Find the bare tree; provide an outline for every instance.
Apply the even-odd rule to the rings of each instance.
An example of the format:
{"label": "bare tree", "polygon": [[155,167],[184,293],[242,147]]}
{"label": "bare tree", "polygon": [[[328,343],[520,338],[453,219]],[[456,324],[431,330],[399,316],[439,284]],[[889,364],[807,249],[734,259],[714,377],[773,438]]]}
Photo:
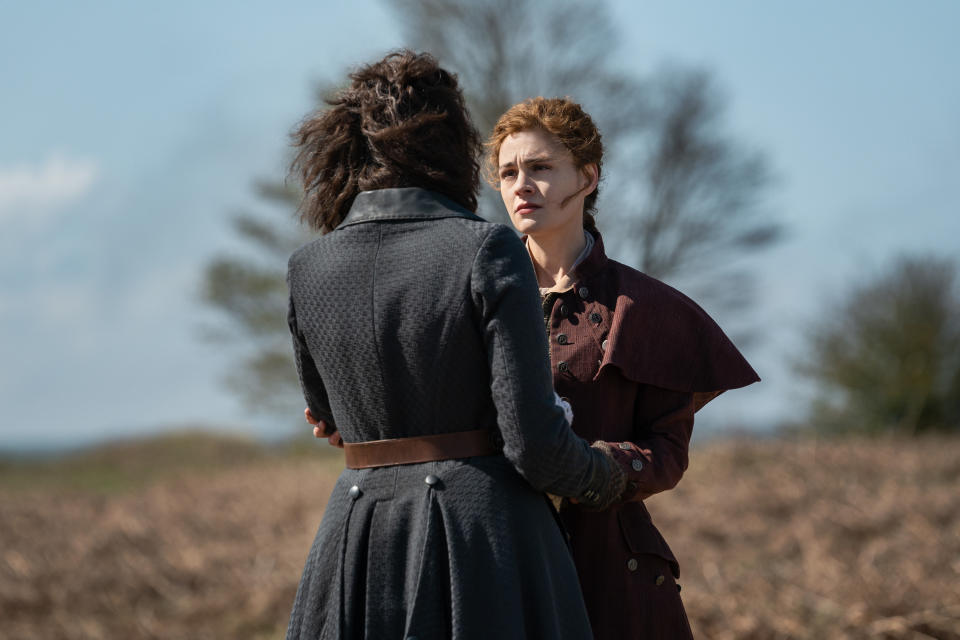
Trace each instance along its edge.
{"label": "bare tree", "polygon": [[[569,96],[584,105],[601,127],[607,152],[598,219],[611,255],[684,289],[710,308],[746,309],[752,299],[752,279],[743,258],[777,241],[780,226],[762,217],[761,201],[771,178],[761,154],[745,150],[722,132],[722,101],[706,72],[674,66],[644,77],[634,69],[621,69],[614,64],[618,31],[601,0],[384,0],[402,22],[407,47],[433,52],[445,66],[459,73],[475,123],[483,134],[490,131],[497,118],[511,105],[531,96]],[[247,357],[229,378],[244,398],[259,407],[264,400],[281,398],[279,388],[296,388],[281,308],[285,254],[306,236],[244,215],[237,219],[238,229],[268,261],[255,265],[237,257],[215,260],[207,270],[205,300],[231,317]],[[486,189],[479,210],[488,219],[507,220],[496,191]],[[275,187],[262,192],[271,199],[285,197],[291,211],[295,206],[292,193]],[[739,338],[747,334],[743,327],[734,328]]]}
{"label": "bare tree", "polygon": [[[584,105],[601,127],[607,152],[607,174],[601,189],[598,222],[613,255],[649,274],[677,285],[713,309],[747,308],[753,299],[753,279],[744,258],[777,242],[782,228],[762,206],[771,178],[768,163],[760,152],[747,150],[722,132],[723,99],[704,70],[667,66],[645,77],[632,70],[628,73],[614,65],[618,33],[602,0],[387,0],[404,26],[406,42],[439,56],[441,62],[458,72],[468,94],[471,111],[481,131],[486,132],[509,106],[531,96],[569,96]],[[482,206],[487,218],[506,218],[496,196],[488,196]],[[752,333],[755,327],[743,326],[740,334]]]}
{"label": "bare tree", "polygon": [[[625,200],[619,220],[624,226],[623,236],[638,244],[636,255],[639,269],[656,277],[667,278],[686,277],[698,288],[713,287],[717,278],[709,273],[736,261],[741,255],[763,248],[779,239],[780,227],[775,221],[760,219],[760,204],[771,175],[761,154],[747,152],[722,135],[719,119],[723,108],[707,74],[697,71],[664,71],[654,82],[663,103],[649,132],[651,144],[625,150],[635,158],[629,164],[643,169],[628,178],[618,191]],[[631,212],[626,202],[636,202]]]}
{"label": "bare tree", "polygon": [[960,430],[960,294],[957,287],[957,266],[952,260],[921,256],[899,258],[885,273],[854,287],[842,298],[828,304],[822,319],[811,328],[807,355],[798,368],[819,386],[820,392],[814,403],[811,418],[812,425],[824,431],[849,431],[918,433],[934,429]]}

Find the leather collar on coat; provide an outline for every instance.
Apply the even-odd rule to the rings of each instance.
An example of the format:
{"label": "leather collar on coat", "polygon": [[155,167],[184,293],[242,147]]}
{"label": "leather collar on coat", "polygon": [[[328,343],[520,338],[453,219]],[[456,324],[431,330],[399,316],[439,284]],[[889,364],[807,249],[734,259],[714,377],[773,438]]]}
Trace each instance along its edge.
{"label": "leather collar on coat", "polygon": [[461,217],[476,220],[483,220],[479,216],[439,193],[416,187],[390,188],[360,192],[355,198],[350,210],[345,218],[337,228],[366,222],[400,220],[419,220]]}

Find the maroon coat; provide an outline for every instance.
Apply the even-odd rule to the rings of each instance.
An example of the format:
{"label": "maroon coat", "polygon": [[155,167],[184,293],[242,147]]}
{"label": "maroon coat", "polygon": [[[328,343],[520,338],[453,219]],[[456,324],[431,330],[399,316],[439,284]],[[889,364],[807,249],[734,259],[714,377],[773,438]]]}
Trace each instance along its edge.
{"label": "maroon coat", "polygon": [[543,300],[556,391],[569,400],[575,413],[573,430],[589,441],[610,441],[628,473],[629,489],[623,502],[599,513],[566,504],[560,514],[571,536],[572,551],[596,639],[653,639],[676,640],[691,636],[678,588],[679,566],[668,545],[654,525],[642,500],[677,485],[688,464],[688,447],[696,410],[724,390],[746,386],[760,379],[719,327],[696,303],[669,286],[606,257],[599,234],[591,253],[574,271],[575,287],[563,293],[549,293]]}

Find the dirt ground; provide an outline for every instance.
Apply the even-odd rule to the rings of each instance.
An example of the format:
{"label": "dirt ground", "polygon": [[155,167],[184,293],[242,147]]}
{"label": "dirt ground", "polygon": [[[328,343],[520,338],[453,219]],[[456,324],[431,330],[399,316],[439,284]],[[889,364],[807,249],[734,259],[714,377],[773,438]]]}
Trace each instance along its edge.
{"label": "dirt ground", "polygon": [[[647,501],[650,511],[681,562],[682,593],[698,639],[886,638],[960,640],[960,439],[883,440],[723,440],[698,447],[691,454],[691,468],[677,489]],[[211,639],[281,638],[304,560],[341,461],[328,455],[249,455],[241,463],[182,469],[151,475],[147,483],[79,483],[76,473],[51,482],[54,466],[43,467],[44,482],[30,482],[29,470],[0,468],[0,639],[182,638]],[[136,463],[125,477],[137,477]]]}

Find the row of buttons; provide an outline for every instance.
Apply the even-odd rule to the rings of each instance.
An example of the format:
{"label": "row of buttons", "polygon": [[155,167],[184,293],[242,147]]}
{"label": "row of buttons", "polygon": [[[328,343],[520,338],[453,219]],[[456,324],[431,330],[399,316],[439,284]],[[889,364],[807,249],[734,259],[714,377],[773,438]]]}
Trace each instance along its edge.
{"label": "row of buttons", "polygon": [[[638,561],[634,558],[630,558],[627,562],[627,567],[629,571],[633,572],[637,570],[639,565]],[[665,576],[662,574],[660,574],[655,577],[654,582],[657,587],[661,586],[665,581]],[[679,584],[678,586],[678,592],[679,590]]]}
{"label": "row of buttons", "polygon": [[[348,496],[354,500],[355,500],[362,496],[362,491],[357,485],[353,485],[348,491]],[[424,482],[431,488],[439,484],[440,480],[437,476],[430,474],[425,477]]]}
{"label": "row of buttons", "polygon": [[[562,345],[566,345],[569,344],[569,338],[566,333],[561,333],[557,335],[557,342]],[[601,316],[597,313],[593,313],[591,316],[591,320],[598,324],[601,322]],[[606,340],[604,340],[604,350],[605,348]]]}
{"label": "row of buttons", "polygon": [[[562,333],[557,336],[557,342],[561,345],[565,345],[570,344],[569,335]],[[598,325],[602,322],[602,316],[596,312],[592,312],[589,317],[590,321]],[[585,286],[578,288],[577,293],[583,300],[589,297],[589,289]],[[570,308],[565,304],[561,304],[559,310],[561,317],[567,317],[570,313]],[[568,362],[562,361],[557,364],[558,369],[562,374],[569,370]],[[605,350],[608,342],[605,339],[600,347]]]}
{"label": "row of buttons", "polygon": [[[639,459],[635,459],[631,461],[631,466],[633,470],[638,472],[643,469],[643,461]],[[631,444],[628,442],[620,442],[617,447],[623,450],[631,450]]]}
{"label": "row of buttons", "polygon": [[[602,321],[602,317],[600,313],[596,312],[591,312],[589,316],[590,321],[598,326]],[[567,317],[569,314],[569,310],[566,304],[562,304],[560,307],[560,315],[563,317]]]}
{"label": "row of buttons", "polygon": [[[586,299],[589,295],[589,289],[585,286],[579,288],[577,292],[582,299]],[[561,304],[560,311],[561,316],[566,317],[569,313],[569,307],[565,304]]]}

